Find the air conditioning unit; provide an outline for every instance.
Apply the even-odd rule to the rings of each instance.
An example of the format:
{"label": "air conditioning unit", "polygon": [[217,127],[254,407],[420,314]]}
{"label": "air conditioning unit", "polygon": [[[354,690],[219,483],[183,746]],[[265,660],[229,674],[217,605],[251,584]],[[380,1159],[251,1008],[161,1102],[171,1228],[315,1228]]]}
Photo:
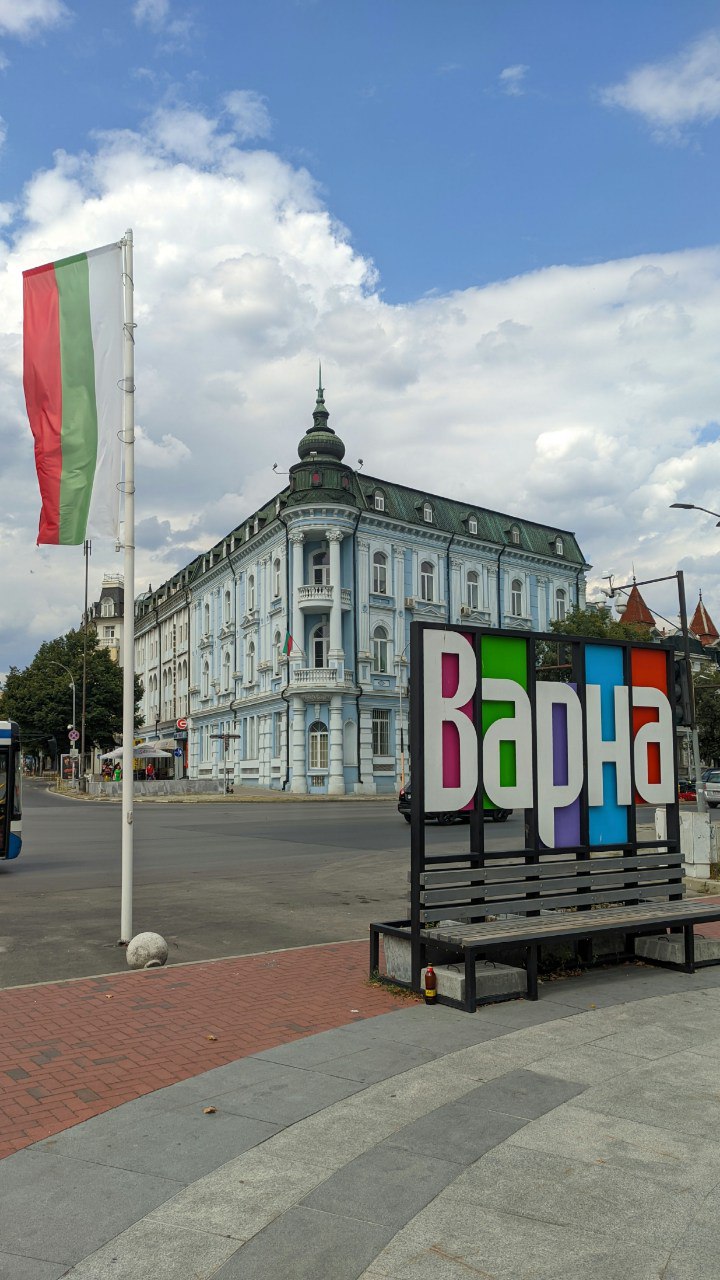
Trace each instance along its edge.
{"label": "air conditioning unit", "polygon": [[464,617],[470,616],[471,612],[472,612],[471,608],[467,605],[462,605],[460,611],[461,616],[466,616]]}
{"label": "air conditioning unit", "polygon": [[413,609],[415,606],[415,599],[412,597],[406,597],[404,603],[405,609]]}

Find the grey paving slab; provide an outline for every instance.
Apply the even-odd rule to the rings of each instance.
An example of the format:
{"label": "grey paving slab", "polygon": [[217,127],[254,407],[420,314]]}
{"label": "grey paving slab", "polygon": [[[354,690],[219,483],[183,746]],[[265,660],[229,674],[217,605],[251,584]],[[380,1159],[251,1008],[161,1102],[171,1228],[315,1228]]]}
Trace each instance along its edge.
{"label": "grey paving slab", "polygon": [[68,1272],[64,1263],[57,1264],[17,1255],[0,1252],[0,1280],[58,1280]]}
{"label": "grey paving slab", "polygon": [[232,1113],[270,1122],[279,1126],[293,1123],[334,1102],[349,1096],[363,1088],[362,1083],[310,1070],[282,1067],[282,1075],[275,1079],[262,1081],[256,1084],[210,1096],[207,1100],[207,1105],[216,1105],[223,1115]]}
{"label": "grey paving slab", "polygon": [[713,1188],[712,1192],[701,1205],[689,1227],[672,1251],[663,1276],[663,1280],[716,1280],[720,1271],[720,1224],[717,1206],[717,1189]]}
{"label": "grey paving slab", "polygon": [[391,1120],[396,1126],[414,1119],[469,1092],[474,1086],[474,1080],[461,1069],[454,1068],[452,1058],[439,1060],[404,1073],[387,1081],[367,1086],[355,1095],[348,1098],[348,1105],[364,1112],[368,1109]]}
{"label": "grey paving slab", "polygon": [[619,1076],[626,1078],[631,1072],[643,1070],[643,1061],[628,1054],[619,1053],[599,1048],[597,1041],[590,1044],[549,1056],[544,1056],[526,1064],[526,1069],[563,1079],[567,1079],[590,1086]]}
{"label": "grey paving slab", "polygon": [[248,1149],[257,1145],[278,1131],[278,1125],[226,1111],[218,1097],[217,1112],[204,1116],[201,1101],[194,1102],[192,1111],[151,1112],[130,1126],[123,1125],[114,1133],[110,1122],[100,1132],[88,1121],[34,1146],[35,1151],[51,1151],[55,1154],[128,1170],[170,1177],[181,1183],[192,1182]]}
{"label": "grey paving slab", "polygon": [[388,1144],[412,1151],[419,1155],[440,1156],[460,1165],[469,1165],[527,1124],[527,1120],[484,1108],[478,1104],[475,1090],[461,1099],[433,1111],[410,1124],[403,1126],[388,1138]]}
{"label": "grey paving slab", "polygon": [[592,1223],[593,1234],[611,1239],[626,1239],[645,1246],[669,1248],[687,1227],[697,1206],[696,1187],[669,1186],[649,1177],[639,1178],[623,1169],[600,1163],[587,1163],[507,1143],[490,1152],[475,1164],[461,1173],[455,1181],[453,1191],[457,1199],[542,1221],[554,1222],[583,1231]]}
{"label": "grey paving slab", "polygon": [[720,1135],[720,1106],[717,1099],[701,1089],[695,1089],[688,1081],[668,1080],[657,1078],[648,1072],[636,1072],[626,1080],[620,1078],[589,1088],[575,1104],[587,1109],[652,1125],[660,1119],[663,1130],[702,1137]]}
{"label": "grey paving slab", "polygon": [[463,1106],[473,1105],[479,1109],[496,1111],[525,1120],[533,1119],[561,1105],[586,1090],[584,1084],[524,1070],[516,1070],[481,1085],[463,1099]]}
{"label": "grey paving slab", "polygon": [[578,1227],[524,1217],[481,1205],[471,1214],[466,1203],[457,1203],[451,1186],[392,1240],[359,1280],[581,1280],[659,1280],[668,1251],[655,1246],[639,1246],[627,1239],[606,1240]]}
{"label": "grey paving slab", "polygon": [[346,1055],[340,1056],[316,1065],[315,1070],[341,1078],[366,1083],[371,1083],[391,1077],[444,1056],[441,1049],[429,1050],[414,1044],[391,1042],[380,1042]]}
{"label": "grey paving slab", "polygon": [[330,1214],[301,1207],[293,1209],[271,1224],[236,1253],[216,1274],[216,1280],[287,1280],[355,1280],[382,1248],[392,1233],[392,1229],[377,1224],[350,1218],[338,1218]]}
{"label": "grey paving slab", "polygon": [[458,1165],[448,1160],[422,1155],[393,1146],[390,1139],[352,1161],[332,1175],[304,1199],[304,1206],[337,1215],[354,1217],[399,1229],[458,1174]]}
{"label": "grey paving slab", "polygon": [[204,1232],[194,1231],[146,1219],[134,1225],[85,1259],[69,1272],[68,1280],[140,1280],[144,1277],[160,1280],[208,1280],[217,1275],[218,1269],[240,1246],[237,1240],[231,1240]]}
{"label": "grey paving slab", "polygon": [[508,1024],[493,1016],[493,1011],[499,1006],[483,1006],[473,1015],[442,1005],[428,1007],[423,1004],[385,1014],[367,1021],[373,1025],[373,1034],[377,1038],[432,1048],[439,1045],[447,1052],[469,1045],[496,1039],[508,1034]]}
{"label": "grey paving slab", "polygon": [[291,1207],[327,1178],[329,1170],[326,1164],[311,1161],[306,1155],[290,1159],[286,1153],[275,1154],[264,1147],[258,1150],[249,1152],[181,1191],[151,1214],[149,1218],[177,1226],[212,1232],[240,1241],[249,1239]]}
{"label": "grey paving slab", "polygon": [[383,1040],[376,1027],[368,1028],[368,1021],[375,1023],[375,1018],[360,1023],[323,1032],[294,1041],[289,1044],[281,1044],[256,1055],[255,1060],[260,1062],[267,1061],[295,1067],[310,1068],[317,1065],[362,1049]]}
{"label": "grey paving slab", "polygon": [[510,1137],[510,1144],[519,1148],[542,1151],[571,1160],[623,1169],[639,1178],[649,1177],[665,1185],[676,1185],[682,1188],[693,1187],[703,1193],[707,1187],[720,1182],[720,1149],[716,1142],[667,1131],[662,1126],[661,1116],[656,1117],[657,1125],[642,1124],[604,1113],[594,1112],[569,1103],[560,1110],[540,1118]]}
{"label": "grey paving slab", "polygon": [[138,1220],[177,1191],[179,1184],[172,1179],[126,1171],[36,1151],[23,1151],[0,1161],[0,1250],[19,1252],[45,1261],[75,1263]]}
{"label": "grey paving slab", "polygon": [[680,1035],[656,1023],[612,1032],[598,1042],[601,1047],[626,1053],[639,1057],[649,1059],[661,1058],[677,1054],[687,1046],[688,1040],[692,1041],[693,1037],[703,1039],[703,1033],[698,1031],[692,1032],[686,1029]]}

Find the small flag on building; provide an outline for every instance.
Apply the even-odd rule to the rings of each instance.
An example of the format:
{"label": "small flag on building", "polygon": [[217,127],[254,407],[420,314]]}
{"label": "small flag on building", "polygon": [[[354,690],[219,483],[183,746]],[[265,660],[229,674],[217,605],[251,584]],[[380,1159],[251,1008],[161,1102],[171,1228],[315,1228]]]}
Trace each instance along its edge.
{"label": "small flag on building", "polygon": [[118,535],[124,388],[122,247],[118,243],[24,271],[24,387],[28,416],[35,443],[35,458],[42,503],[37,544],[81,544],[88,533]]}
{"label": "small flag on building", "polygon": [[282,651],[284,655],[290,656],[294,645],[294,641],[291,634],[288,630],[286,633],[285,640]]}

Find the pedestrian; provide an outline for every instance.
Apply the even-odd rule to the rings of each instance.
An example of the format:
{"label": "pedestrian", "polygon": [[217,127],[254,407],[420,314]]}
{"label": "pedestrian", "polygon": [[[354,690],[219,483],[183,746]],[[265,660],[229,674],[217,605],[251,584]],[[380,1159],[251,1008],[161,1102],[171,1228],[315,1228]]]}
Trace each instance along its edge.
{"label": "pedestrian", "polygon": [[115,767],[113,775],[113,780],[118,781],[122,780],[122,768],[120,763],[118,762]]}
{"label": "pedestrian", "polygon": [[146,769],[146,780],[153,780],[155,776],[155,772],[154,767],[152,761],[148,761]]}

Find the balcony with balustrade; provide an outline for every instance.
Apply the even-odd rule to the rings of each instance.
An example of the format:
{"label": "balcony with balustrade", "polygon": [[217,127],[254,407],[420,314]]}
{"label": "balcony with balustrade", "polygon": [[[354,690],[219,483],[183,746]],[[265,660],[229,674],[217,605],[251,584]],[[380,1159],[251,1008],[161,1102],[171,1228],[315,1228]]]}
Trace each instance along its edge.
{"label": "balcony with balustrade", "polygon": [[[329,584],[302,585],[298,589],[298,603],[301,610],[311,612],[324,612],[332,608],[334,587]],[[349,589],[341,588],[340,593],[341,609],[346,612],[352,608],[352,594]]]}

